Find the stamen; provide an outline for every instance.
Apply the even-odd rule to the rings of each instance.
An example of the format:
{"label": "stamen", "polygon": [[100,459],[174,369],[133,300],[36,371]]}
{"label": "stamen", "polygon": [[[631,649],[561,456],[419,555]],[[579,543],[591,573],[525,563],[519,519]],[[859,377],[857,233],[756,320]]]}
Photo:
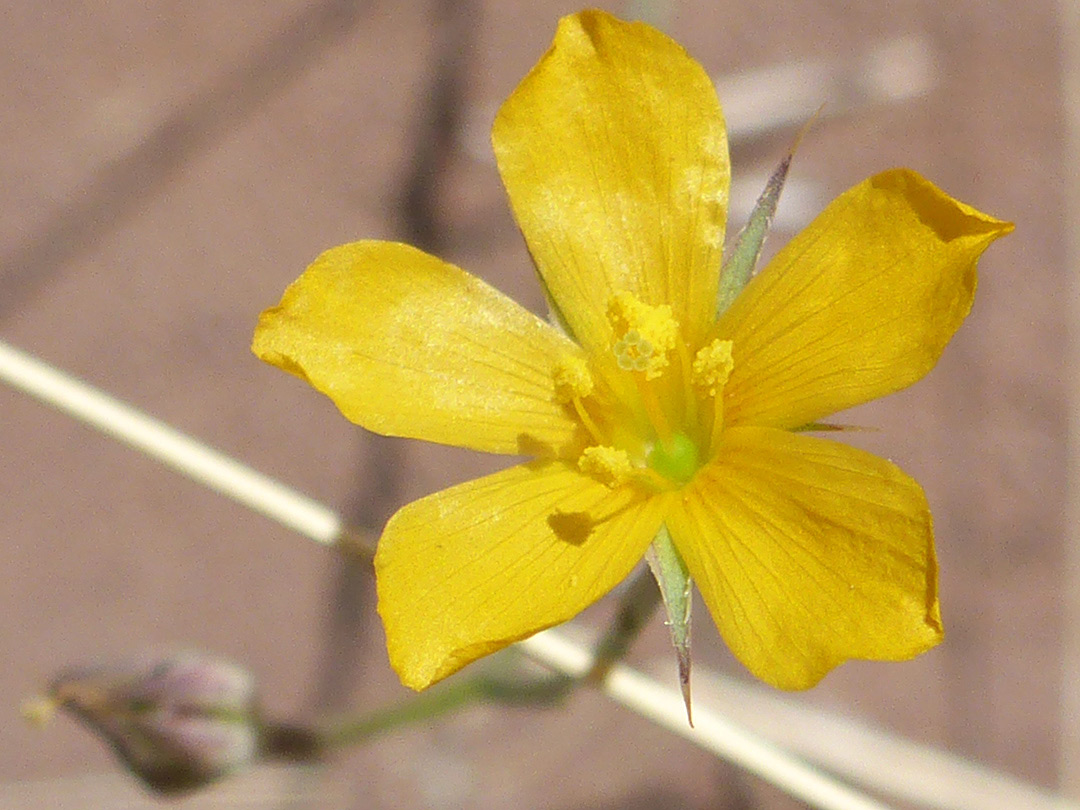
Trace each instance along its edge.
{"label": "stamen", "polygon": [[651,380],[659,376],[668,364],[668,354],[677,343],[678,325],[668,305],[652,306],[642,302],[628,292],[620,292],[613,297],[608,307],[608,317],[617,340],[612,349],[620,368],[630,371],[644,372],[646,379]]}
{"label": "stamen", "polygon": [[602,443],[604,439],[598,427],[587,410],[583,400],[592,395],[595,389],[595,384],[587,363],[583,358],[575,356],[565,356],[555,363],[554,378],[556,395],[562,402],[572,404],[580,420],[596,443]]}
{"label": "stamen", "polygon": [[631,483],[656,492],[673,490],[676,484],[653,469],[634,465],[626,451],[615,447],[599,445],[586,448],[578,460],[578,467],[582,472],[595,478],[613,490],[623,484]]}
{"label": "stamen", "polygon": [[709,396],[713,398],[713,421],[710,440],[709,453],[711,458],[717,449],[723,425],[723,389],[734,367],[732,352],[732,341],[716,339],[697,353],[693,365],[694,383],[706,391]]}
{"label": "stamen", "polygon": [[652,306],[644,303],[628,292],[620,292],[613,296],[608,306],[608,315],[616,340],[612,347],[618,368],[631,372],[647,416],[661,440],[669,438],[672,432],[666,415],[656,394],[649,383],[659,377],[669,364],[669,354],[678,344],[678,325],[668,305]]}
{"label": "stamen", "polygon": [[716,339],[698,351],[693,363],[693,375],[694,383],[707,391],[709,396],[715,397],[727,381],[734,367],[734,362],[732,354],[732,341]]}
{"label": "stamen", "polygon": [[593,440],[599,442],[603,441],[603,437],[599,428],[593,420],[584,405],[581,399],[575,398],[572,403],[579,418]]}
{"label": "stamen", "polygon": [[557,394],[567,402],[575,398],[585,398],[592,394],[594,387],[594,382],[585,359],[578,356],[568,355],[561,358],[556,362],[554,370],[554,381]]}
{"label": "stamen", "polygon": [[578,466],[581,471],[596,478],[611,489],[625,482],[634,473],[634,468],[626,451],[612,447],[603,445],[589,447],[584,450],[578,461]]}

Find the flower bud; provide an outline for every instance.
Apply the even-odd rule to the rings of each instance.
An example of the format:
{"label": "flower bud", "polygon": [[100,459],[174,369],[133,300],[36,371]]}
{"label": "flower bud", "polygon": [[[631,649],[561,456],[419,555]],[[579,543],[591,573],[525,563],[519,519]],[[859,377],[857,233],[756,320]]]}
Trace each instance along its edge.
{"label": "flower bud", "polygon": [[260,751],[260,723],[256,711],[254,681],[246,671],[226,661],[199,652],[181,651],[137,659],[123,664],[71,668],[60,673],[49,686],[48,698],[57,706],[71,711],[107,740],[126,765],[151,788],[162,793],[176,793],[196,789],[253,763]]}

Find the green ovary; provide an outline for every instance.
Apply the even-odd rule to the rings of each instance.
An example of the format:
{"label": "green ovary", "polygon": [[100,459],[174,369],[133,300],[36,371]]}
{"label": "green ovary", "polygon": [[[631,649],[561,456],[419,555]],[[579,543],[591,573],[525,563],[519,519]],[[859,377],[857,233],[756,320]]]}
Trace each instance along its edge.
{"label": "green ovary", "polygon": [[670,481],[680,484],[686,484],[693,476],[699,467],[700,456],[697,444],[684,433],[676,432],[668,440],[657,443],[649,452],[646,460],[648,467]]}

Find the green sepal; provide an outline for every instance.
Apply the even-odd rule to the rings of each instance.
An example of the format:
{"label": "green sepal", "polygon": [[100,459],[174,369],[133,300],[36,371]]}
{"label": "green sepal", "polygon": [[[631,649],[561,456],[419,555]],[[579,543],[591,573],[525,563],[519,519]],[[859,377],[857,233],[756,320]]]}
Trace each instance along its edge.
{"label": "green sepal", "polygon": [[688,720],[693,726],[690,687],[691,659],[691,627],[692,581],[681,557],[672,542],[667,527],[662,525],[646,553],[645,558],[658,585],[667,614],[667,622],[677,657],[680,685],[686,707]]}
{"label": "green sepal", "polygon": [[763,191],[759,197],[747,222],[736,238],[734,248],[721,270],[717,300],[717,317],[727,310],[751,278],[761,253],[762,248],[772,222],[794,153],[794,146],[769,178]]}

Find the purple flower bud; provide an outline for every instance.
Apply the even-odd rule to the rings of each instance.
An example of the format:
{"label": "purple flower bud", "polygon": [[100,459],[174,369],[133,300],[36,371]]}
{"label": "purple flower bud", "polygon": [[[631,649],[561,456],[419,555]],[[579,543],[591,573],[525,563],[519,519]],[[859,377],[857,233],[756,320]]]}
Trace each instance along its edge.
{"label": "purple flower bud", "polygon": [[253,680],[246,671],[226,661],[192,650],[143,657],[123,664],[71,668],[61,673],[50,685],[49,697],[60,707],[70,710],[106,739],[126,765],[150,787],[165,794],[192,790],[251,764],[259,754],[261,726],[257,713]]}

